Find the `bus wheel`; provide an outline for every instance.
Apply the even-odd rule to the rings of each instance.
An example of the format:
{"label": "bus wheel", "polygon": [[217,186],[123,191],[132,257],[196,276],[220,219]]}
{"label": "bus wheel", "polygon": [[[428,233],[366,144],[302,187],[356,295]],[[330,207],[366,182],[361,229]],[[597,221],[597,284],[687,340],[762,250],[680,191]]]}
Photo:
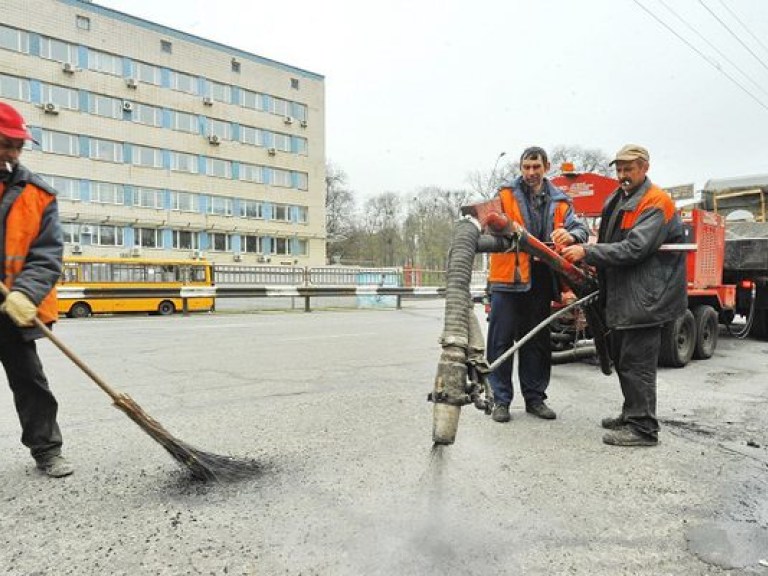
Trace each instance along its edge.
{"label": "bus wheel", "polygon": [[696,340],[696,335],[695,331],[696,327],[693,315],[690,310],[686,310],[684,314],[666,325],[662,329],[660,354],[659,355],[659,365],[678,368],[686,365],[690,360],[692,356]]}
{"label": "bus wheel", "polygon": [[170,301],[165,300],[160,303],[158,307],[158,313],[164,316],[171,315],[175,312],[175,308],[174,304]]}
{"label": "bus wheel", "polygon": [[91,315],[92,311],[90,307],[87,303],[83,302],[77,302],[69,309],[68,316],[71,318],[85,318]]}
{"label": "bus wheel", "polygon": [[713,355],[717,345],[719,328],[718,321],[718,315],[712,306],[706,305],[700,305],[693,308],[693,313],[696,330],[696,341],[693,353],[693,359],[708,359]]}

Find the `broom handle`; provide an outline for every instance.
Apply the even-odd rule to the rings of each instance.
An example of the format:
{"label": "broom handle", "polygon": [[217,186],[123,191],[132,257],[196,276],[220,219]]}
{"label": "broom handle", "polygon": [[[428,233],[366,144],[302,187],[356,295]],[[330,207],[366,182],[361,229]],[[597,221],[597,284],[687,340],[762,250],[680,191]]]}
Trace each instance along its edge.
{"label": "broom handle", "polygon": [[[118,402],[121,395],[110,386],[89,367],[44,324],[39,318],[35,317],[34,322],[35,326],[42,331],[45,336],[66,356],[75,364],[92,380],[106,393],[112,398],[114,402]],[[0,292],[5,298],[9,293],[8,288],[0,281]]]}

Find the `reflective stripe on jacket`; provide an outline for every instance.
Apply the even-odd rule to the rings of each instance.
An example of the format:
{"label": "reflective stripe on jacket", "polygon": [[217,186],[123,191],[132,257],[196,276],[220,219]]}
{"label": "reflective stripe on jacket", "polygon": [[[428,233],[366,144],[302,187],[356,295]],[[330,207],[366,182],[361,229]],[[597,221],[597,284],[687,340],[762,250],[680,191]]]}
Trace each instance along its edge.
{"label": "reflective stripe on jacket", "polygon": [[55,321],[58,317],[55,285],[61,273],[63,247],[55,194],[42,180],[19,164],[6,183],[0,183],[0,245],[3,263],[2,280],[6,287],[23,292],[38,308],[38,318],[47,324]]}
{"label": "reflective stripe on jacket", "polygon": [[[513,291],[526,291],[530,289],[531,279],[531,259],[527,253],[520,251],[505,253],[491,253],[490,258],[489,281],[493,287],[501,285],[502,289]],[[539,240],[548,241],[551,234],[556,228],[566,228],[573,236],[577,243],[585,242],[588,238],[588,230],[585,224],[576,218],[569,197],[546,180],[544,181],[550,196],[544,216],[544,237]],[[526,192],[522,188],[522,179],[518,178],[511,187],[500,188],[499,195],[504,211],[509,219],[530,230],[530,221],[525,196]]]}

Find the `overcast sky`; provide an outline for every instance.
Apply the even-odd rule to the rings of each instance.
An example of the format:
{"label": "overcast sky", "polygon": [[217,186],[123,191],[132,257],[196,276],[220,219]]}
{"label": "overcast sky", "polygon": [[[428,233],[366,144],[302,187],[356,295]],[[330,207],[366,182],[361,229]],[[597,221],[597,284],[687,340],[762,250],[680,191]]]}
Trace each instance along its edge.
{"label": "overcast sky", "polygon": [[[550,148],[560,143],[600,149],[611,155],[626,142],[640,143],[651,150],[651,178],[661,185],[695,183],[698,189],[710,178],[768,174],[768,2],[761,0],[394,0],[379,1],[349,0],[96,0],[100,4],[326,76],[326,158],[348,173],[348,186],[362,197],[387,191],[409,194],[426,185],[451,189],[468,188],[467,175],[474,170],[490,171],[501,152],[514,159],[529,144]],[[643,5],[706,56],[699,55],[639,5]]]}

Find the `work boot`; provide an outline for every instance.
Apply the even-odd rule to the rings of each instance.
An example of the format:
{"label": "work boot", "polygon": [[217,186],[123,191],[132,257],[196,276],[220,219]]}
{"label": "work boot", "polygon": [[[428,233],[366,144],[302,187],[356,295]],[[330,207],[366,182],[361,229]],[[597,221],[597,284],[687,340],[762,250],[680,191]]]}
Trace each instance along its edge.
{"label": "work boot", "polygon": [[73,467],[62,455],[54,455],[52,456],[44,456],[36,459],[36,464],[37,468],[50,477],[58,478],[70,475],[75,471]]}
{"label": "work boot", "polygon": [[509,422],[511,420],[511,416],[509,410],[509,406],[505,404],[496,404],[493,409],[491,416],[494,421],[501,423]]}
{"label": "work boot", "polygon": [[659,443],[657,439],[641,434],[637,432],[629,426],[625,426],[606,433],[603,437],[603,443],[616,446],[626,446],[630,447],[639,446],[655,446]]}
{"label": "work boot", "polygon": [[543,402],[537,404],[531,405],[526,405],[526,412],[534,415],[538,417],[538,418],[550,420],[556,419],[556,413]]}
{"label": "work boot", "polygon": [[607,429],[611,430],[615,430],[625,426],[627,424],[622,415],[615,417],[609,417],[601,419],[601,427]]}

